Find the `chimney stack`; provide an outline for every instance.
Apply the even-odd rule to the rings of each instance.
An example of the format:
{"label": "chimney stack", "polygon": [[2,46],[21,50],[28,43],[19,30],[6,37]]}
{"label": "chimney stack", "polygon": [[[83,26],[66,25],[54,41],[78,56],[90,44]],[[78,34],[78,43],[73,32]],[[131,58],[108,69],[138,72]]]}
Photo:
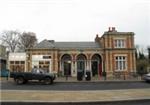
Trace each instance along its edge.
{"label": "chimney stack", "polygon": [[99,42],[99,36],[100,35],[96,34],[95,42]]}
{"label": "chimney stack", "polygon": [[112,31],[116,31],[114,26],[113,28],[112,26]]}
{"label": "chimney stack", "polygon": [[116,31],[115,27],[109,27],[108,33],[109,32],[115,32]]}
{"label": "chimney stack", "polygon": [[111,27],[110,26],[108,31],[110,32],[111,31]]}
{"label": "chimney stack", "polygon": [[97,39],[99,37],[97,33],[96,35]]}

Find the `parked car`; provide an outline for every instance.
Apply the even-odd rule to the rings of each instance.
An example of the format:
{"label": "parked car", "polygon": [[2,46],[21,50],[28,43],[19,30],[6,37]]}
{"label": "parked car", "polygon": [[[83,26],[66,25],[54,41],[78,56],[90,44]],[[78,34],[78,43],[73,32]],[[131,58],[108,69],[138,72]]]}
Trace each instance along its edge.
{"label": "parked car", "polygon": [[150,82],[150,73],[146,74],[143,76],[143,78],[146,82]]}
{"label": "parked car", "polygon": [[35,69],[33,70],[31,71],[33,72],[10,72],[10,78],[14,78],[14,81],[18,84],[25,84],[26,83],[30,80],[38,80],[39,82],[43,81],[44,83],[48,85],[48,84],[52,84],[55,79],[55,75],[52,73],[48,73],[44,72],[44,70],[39,69]]}

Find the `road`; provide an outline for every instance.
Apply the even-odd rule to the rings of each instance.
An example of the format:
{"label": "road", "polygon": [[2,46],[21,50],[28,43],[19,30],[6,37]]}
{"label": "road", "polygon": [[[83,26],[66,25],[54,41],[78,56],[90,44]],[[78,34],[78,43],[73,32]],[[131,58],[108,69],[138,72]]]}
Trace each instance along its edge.
{"label": "road", "polygon": [[82,102],[70,103],[72,102],[61,103],[61,102],[59,103],[55,102],[57,103],[53,103],[39,102],[25,102],[27,103],[19,102],[4,102],[0,104],[3,105],[150,105],[150,100],[135,100],[133,101],[123,101],[109,102]]}
{"label": "road", "polygon": [[82,90],[110,90],[127,89],[135,89],[150,88],[150,83],[140,82],[141,81],[137,82],[75,82],[77,83],[71,82],[55,82],[54,84],[50,85],[44,85],[41,83],[34,82],[30,82],[26,84],[22,85],[16,85],[13,81],[10,81],[6,82],[2,82],[1,85],[1,89],[4,90],[54,90],[58,91],[56,90],[66,91],[71,90],[75,91]]}
{"label": "road", "polygon": [[[52,85],[44,85],[41,83],[34,82],[30,82],[26,84],[22,85],[16,85],[13,81],[9,81],[7,82],[1,82],[1,89],[4,90],[32,90],[39,90],[46,91],[50,90],[55,92],[56,91],[71,91],[69,90],[76,91],[80,91],[80,90],[84,91],[90,90],[88,91],[97,90],[107,90],[132,89],[141,89],[150,88],[150,83],[146,83],[141,81],[133,82],[56,82]],[[59,103],[50,103],[42,102],[44,103],[38,102],[18,102],[2,102],[1,105],[36,105],[61,105],[59,104],[64,105],[150,105],[150,99],[142,99],[140,100],[127,101],[105,102],[80,102],[80,101],[76,103],[67,102],[63,103],[59,102]]]}

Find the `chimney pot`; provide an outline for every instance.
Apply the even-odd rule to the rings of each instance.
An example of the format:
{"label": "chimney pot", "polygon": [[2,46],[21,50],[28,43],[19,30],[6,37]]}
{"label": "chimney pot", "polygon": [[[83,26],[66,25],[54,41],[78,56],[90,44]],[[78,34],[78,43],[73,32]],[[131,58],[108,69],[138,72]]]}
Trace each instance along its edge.
{"label": "chimney pot", "polygon": [[108,31],[110,32],[111,31],[111,27],[110,26]]}
{"label": "chimney pot", "polygon": [[113,28],[112,26],[112,31],[116,31],[114,26]]}
{"label": "chimney pot", "polygon": [[96,34],[96,37],[98,37],[98,34]]}

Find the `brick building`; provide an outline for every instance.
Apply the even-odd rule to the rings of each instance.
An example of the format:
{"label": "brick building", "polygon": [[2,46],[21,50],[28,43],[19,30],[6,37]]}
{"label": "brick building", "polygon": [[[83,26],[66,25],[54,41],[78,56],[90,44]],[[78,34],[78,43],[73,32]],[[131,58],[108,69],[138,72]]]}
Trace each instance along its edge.
{"label": "brick building", "polygon": [[26,72],[27,71],[26,68],[26,59],[27,61],[26,57],[27,59],[26,54],[27,53],[23,52],[21,53],[9,53],[8,62],[9,68],[7,68],[14,72],[19,72],[23,71]]}
{"label": "brick building", "polygon": [[2,45],[0,45],[0,70],[4,69],[5,71],[7,63],[7,58],[6,47],[5,47]]}
{"label": "brick building", "polygon": [[83,74],[87,71],[85,70],[90,70],[92,76],[102,76],[102,72],[106,72],[108,77],[113,75],[115,73],[123,73],[127,75],[132,72],[136,72],[136,61],[135,57],[134,38],[134,33],[132,32],[117,32],[113,26],[100,37],[101,36],[97,35],[96,34],[95,41],[91,42],[56,42],[53,40],[44,40],[37,44],[34,48],[26,50],[26,62],[25,64],[27,71],[31,71],[35,66],[39,68],[41,68],[48,72],[52,72],[61,74],[62,75],[77,76],[77,72],[81,70]]}

